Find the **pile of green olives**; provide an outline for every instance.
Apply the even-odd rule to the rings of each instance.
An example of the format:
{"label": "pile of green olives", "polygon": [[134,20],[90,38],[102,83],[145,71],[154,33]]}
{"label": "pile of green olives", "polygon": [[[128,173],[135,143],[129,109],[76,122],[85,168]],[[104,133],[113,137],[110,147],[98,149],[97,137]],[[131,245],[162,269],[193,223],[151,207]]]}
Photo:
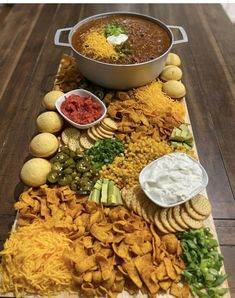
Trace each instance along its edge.
{"label": "pile of green olives", "polygon": [[69,185],[72,190],[76,191],[77,194],[89,194],[98,179],[98,172],[92,166],[89,157],[81,154],[78,154],[70,150],[68,147],[62,146],[54,157],[50,159],[52,165],[52,169],[47,177],[48,182],[53,183],[57,183],[61,186]]}

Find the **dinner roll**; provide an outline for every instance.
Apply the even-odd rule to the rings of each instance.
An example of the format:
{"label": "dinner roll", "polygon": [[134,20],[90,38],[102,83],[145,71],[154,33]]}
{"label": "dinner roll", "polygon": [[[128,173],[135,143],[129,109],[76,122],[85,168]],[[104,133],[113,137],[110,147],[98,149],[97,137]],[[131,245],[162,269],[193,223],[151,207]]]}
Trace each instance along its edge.
{"label": "dinner roll", "polygon": [[48,111],[50,112],[45,112],[41,114],[38,116],[36,121],[38,129],[41,132],[55,133],[61,130],[63,126],[63,119],[58,113],[53,111]]}
{"label": "dinner roll", "polygon": [[58,150],[59,144],[58,140],[53,134],[49,133],[40,133],[33,138],[30,143],[30,152],[33,156],[38,157],[48,157],[50,156]]}
{"label": "dinner roll", "polygon": [[185,86],[180,82],[175,80],[171,80],[163,84],[163,89],[162,87],[163,92],[164,92],[169,96],[174,99],[180,99],[186,95],[186,91]]}
{"label": "dinner roll", "polygon": [[56,110],[55,103],[57,99],[63,95],[65,94],[61,91],[54,90],[49,92],[44,96],[44,97],[42,101],[42,104],[46,109],[51,110]]}
{"label": "dinner roll", "polygon": [[174,65],[168,65],[167,67],[166,65],[160,75],[160,79],[163,81],[176,80],[181,80],[182,76],[182,72],[180,68]]}
{"label": "dinner roll", "polygon": [[47,179],[47,176],[51,170],[51,166],[50,162],[45,159],[39,158],[35,158],[28,160],[23,166],[21,170],[20,176],[24,184],[29,185],[27,186],[37,187],[42,185],[46,183]]}
{"label": "dinner roll", "polygon": [[167,65],[171,65],[180,66],[181,64],[181,60],[179,56],[177,54],[173,53],[169,53],[165,63]]}

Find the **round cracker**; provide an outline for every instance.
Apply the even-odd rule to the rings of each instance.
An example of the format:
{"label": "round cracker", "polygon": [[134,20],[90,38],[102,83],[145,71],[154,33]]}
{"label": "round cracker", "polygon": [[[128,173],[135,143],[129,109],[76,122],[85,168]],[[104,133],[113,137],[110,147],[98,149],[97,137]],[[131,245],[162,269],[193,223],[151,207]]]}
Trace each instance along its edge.
{"label": "round cracker", "polygon": [[160,209],[158,209],[155,213],[154,218],[154,222],[159,231],[165,234],[171,233],[162,225],[162,224],[159,218]]}
{"label": "round cracker", "polygon": [[167,213],[169,208],[163,208],[160,213],[159,216],[160,219],[164,227],[169,231],[173,233],[174,233],[178,232],[173,228],[170,225],[167,218]]}
{"label": "round cracker", "polygon": [[96,127],[96,131],[101,137],[106,138],[112,138],[113,136],[113,134],[109,134],[105,133],[102,132],[99,127]]}
{"label": "round cracker", "polygon": [[100,127],[101,127],[105,130],[109,132],[110,132],[114,133],[115,131],[115,130],[109,127],[102,122],[100,123]]}
{"label": "round cracker", "polygon": [[137,205],[136,210],[137,212],[136,213],[140,216],[142,217],[142,206],[145,200],[145,198],[141,196],[138,196],[137,199]]}
{"label": "round cracker", "polygon": [[200,214],[195,211],[194,210],[191,206],[188,200],[184,205],[186,211],[189,215],[191,217],[196,220],[202,220],[206,219],[206,216]]}
{"label": "round cracker", "polygon": [[116,129],[118,128],[116,122],[112,120],[113,119],[106,117],[108,118],[104,118],[102,121],[102,123],[103,123],[110,128],[114,130],[118,130]]}
{"label": "round cracker", "polygon": [[150,221],[151,222],[153,223],[154,222],[154,218],[155,212],[156,212],[158,208],[154,203],[150,201],[150,204],[148,205],[147,212],[148,217]]}
{"label": "round cracker", "polygon": [[82,147],[86,149],[90,149],[94,144],[94,142],[90,139],[86,133],[82,134],[79,140]]}
{"label": "round cracker", "polygon": [[71,138],[70,138],[68,142],[68,145],[69,149],[75,152],[76,152],[77,148],[81,147],[80,146],[79,140]]}
{"label": "round cracker", "polygon": [[146,198],[141,205],[141,214],[144,219],[146,222],[150,223],[150,220],[149,220],[147,212],[149,204],[150,204],[149,200]]}
{"label": "round cracker", "polygon": [[110,130],[106,129],[101,125],[99,125],[98,128],[102,133],[109,135],[114,135],[114,132]]}
{"label": "round cracker", "polygon": [[137,204],[138,204],[137,200],[135,196],[133,196],[131,200],[130,207],[131,205],[131,210],[132,210],[137,214],[138,214],[137,211]]}
{"label": "round cracker", "polygon": [[178,205],[174,207],[173,206],[173,210],[172,213],[175,220],[182,228],[186,230],[189,229],[189,226],[185,224],[186,223],[182,220],[181,215],[181,207],[182,206]]}
{"label": "round cracker", "polygon": [[92,139],[95,143],[99,138],[93,135],[90,127],[87,131],[87,133],[90,139]]}
{"label": "round cracker", "polygon": [[189,215],[184,208],[181,208],[181,216],[184,222],[191,228],[196,229],[200,229],[202,226],[202,222],[194,219],[189,216]]}
{"label": "round cracker", "polygon": [[121,193],[123,200],[125,204],[128,208],[129,209],[131,209],[131,202],[132,198],[130,194],[130,191],[128,189],[124,188],[121,190]]}
{"label": "round cracker", "polygon": [[95,128],[96,127],[92,127],[91,129],[91,133],[96,137],[99,139],[103,139],[104,138],[100,136],[97,132]]}
{"label": "round cracker", "polygon": [[190,203],[193,209],[198,213],[205,216],[209,216],[211,212],[211,205],[209,201],[204,195],[200,194],[199,194],[192,199],[191,199]]}
{"label": "round cracker", "polygon": [[170,226],[178,232],[183,232],[185,229],[180,226],[176,221],[173,216],[173,208],[169,208],[167,214],[167,218],[170,225]]}
{"label": "round cracker", "polygon": [[80,131],[78,129],[71,127],[67,128],[66,127],[62,133],[61,138],[62,136],[62,141],[67,145],[69,141],[69,139],[78,139],[80,136]]}

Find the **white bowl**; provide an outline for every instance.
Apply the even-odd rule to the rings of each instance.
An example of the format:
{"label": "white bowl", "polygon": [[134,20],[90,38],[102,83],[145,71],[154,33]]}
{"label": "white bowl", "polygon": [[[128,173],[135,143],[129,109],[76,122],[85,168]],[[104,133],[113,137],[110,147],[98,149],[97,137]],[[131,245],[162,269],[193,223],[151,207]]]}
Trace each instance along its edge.
{"label": "white bowl", "polygon": [[[205,189],[208,183],[208,176],[205,170],[200,163],[190,156],[186,154],[182,153],[173,153],[162,156],[162,157],[155,160],[149,164],[140,172],[139,176],[139,180],[141,187],[148,198],[155,204],[165,208],[172,207],[182,204],[191,199]],[[186,156],[190,159],[201,169],[202,177],[200,185],[196,188],[191,191],[186,198],[183,199],[174,203],[164,202],[160,198],[155,196],[151,193],[145,189],[144,185],[146,181],[146,176],[145,178],[146,173],[150,173],[151,175],[152,168],[156,166],[157,167],[160,160],[164,159],[167,156],[174,155],[178,155],[178,154]]]}
{"label": "white bowl", "polygon": [[[107,109],[104,103],[96,96],[92,93],[86,90],[82,89],[76,89],[66,93],[57,99],[56,103],[55,104],[57,110],[63,118],[67,121],[73,126],[79,129],[87,129],[90,127],[94,126],[100,122],[105,116],[107,112]],[[102,111],[102,115],[100,118],[93,122],[86,124],[79,124],[70,119],[65,115],[63,113],[61,110],[61,104],[65,101],[65,97],[67,97],[71,95],[78,95],[82,97],[91,96],[92,98],[93,99],[101,105]]]}

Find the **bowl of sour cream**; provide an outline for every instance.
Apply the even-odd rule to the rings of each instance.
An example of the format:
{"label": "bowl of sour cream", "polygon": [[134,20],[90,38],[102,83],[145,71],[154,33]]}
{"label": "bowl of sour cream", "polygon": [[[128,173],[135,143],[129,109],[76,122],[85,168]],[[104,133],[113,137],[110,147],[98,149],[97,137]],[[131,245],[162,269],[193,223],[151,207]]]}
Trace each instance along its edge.
{"label": "bowl of sour cream", "polygon": [[182,204],[189,200],[205,189],[208,183],[208,176],[205,170],[200,163],[190,156],[183,153],[171,153],[155,160],[144,168],[139,175],[139,181],[142,188],[146,195],[156,204],[162,207],[171,207]]}

